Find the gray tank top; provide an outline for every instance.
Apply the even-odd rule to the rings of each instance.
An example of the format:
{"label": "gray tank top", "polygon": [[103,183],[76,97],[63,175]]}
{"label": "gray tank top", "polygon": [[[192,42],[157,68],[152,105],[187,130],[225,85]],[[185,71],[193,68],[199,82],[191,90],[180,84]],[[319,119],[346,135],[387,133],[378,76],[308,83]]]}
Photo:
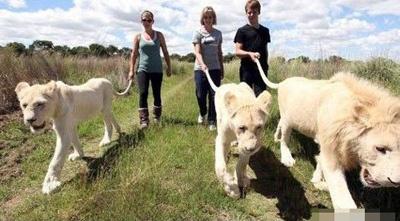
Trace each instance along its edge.
{"label": "gray tank top", "polygon": [[138,52],[139,50],[139,62],[137,72],[144,71],[144,72],[153,73],[162,73],[162,62],[160,54],[160,40],[158,36],[158,32],[154,30],[154,35],[153,39],[149,40],[146,40],[142,35],[141,33],[140,37],[139,46]]}

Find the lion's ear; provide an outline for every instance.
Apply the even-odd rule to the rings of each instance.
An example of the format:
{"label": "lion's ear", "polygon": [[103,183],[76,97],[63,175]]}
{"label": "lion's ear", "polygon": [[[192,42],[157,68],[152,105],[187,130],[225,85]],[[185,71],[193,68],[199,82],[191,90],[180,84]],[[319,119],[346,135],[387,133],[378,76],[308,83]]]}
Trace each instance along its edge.
{"label": "lion's ear", "polygon": [[396,123],[400,122],[400,105],[396,105],[396,107],[394,109],[392,116],[393,122],[398,122]]}
{"label": "lion's ear", "polygon": [[367,106],[361,103],[358,103],[354,106],[353,111],[353,116],[356,122],[360,123],[368,127],[370,126],[369,119],[370,119],[370,115],[369,115]]}
{"label": "lion's ear", "polygon": [[50,96],[52,97],[52,96],[55,92],[57,90],[57,86],[56,82],[52,80],[51,82],[50,80],[50,82],[46,84],[45,93]]}
{"label": "lion's ear", "polygon": [[271,103],[272,98],[270,93],[267,91],[265,91],[260,94],[259,95],[256,100],[256,103],[263,112],[268,113],[268,109]]}
{"label": "lion's ear", "polygon": [[229,91],[224,95],[224,103],[227,109],[230,114],[234,114],[232,113],[237,109],[238,103],[238,99],[235,94]]}
{"label": "lion's ear", "polygon": [[18,95],[24,88],[30,87],[30,85],[26,82],[19,82],[16,87],[15,90],[15,91]]}

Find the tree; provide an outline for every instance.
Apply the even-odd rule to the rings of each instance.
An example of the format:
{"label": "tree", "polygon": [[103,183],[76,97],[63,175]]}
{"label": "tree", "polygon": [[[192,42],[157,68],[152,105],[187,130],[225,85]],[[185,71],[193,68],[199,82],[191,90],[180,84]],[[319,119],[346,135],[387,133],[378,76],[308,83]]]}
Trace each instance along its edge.
{"label": "tree", "polygon": [[55,46],[54,47],[54,51],[59,54],[63,56],[65,56],[69,54],[71,49],[66,45],[62,46],[59,45]]}
{"label": "tree", "polygon": [[177,61],[181,60],[181,56],[178,54],[174,53],[170,55],[170,59],[179,60]]}
{"label": "tree", "polygon": [[311,61],[310,58],[302,55],[296,58],[296,60],[300,61],[302,63],[309,63]]}
{"label": "tree", "polygon": [[191,52],[192,53],[188,53],[188,54],[181,57],[181,61],[194,62],[196,57],[195,58],[195,54]]}
{"label": "tree", "polygon": [[89,45],[90,54],[96,56],[103,57],[108,56],[108,54],[106,48],[102,45],[95,43]]}
{"label": "tree", "polygon": [[233,54],[229,52],[227,55],[223,56],[223,61],[225,62],[229,62],[235,59],[236,58],[235,54]]}
{"label": "tree", "polygon": [[334,55],[333,55],[328,58],[328,62],[333,63],[339,63],[345,60],[342,58],[342,57]]}
{"label": "tree", "polygon": [[8,48],[18,55],[20,55],[26,52],[26,48],[24,44],[16,42],[11,42],[6,45],[6,48]]}
{"label": "tree", "polygon": [[80,46],[76,46],[78,47],[74,47],[70,50],[70,54],[73,55],[79,56],[86,57],[90,54],[90,51],[88,47]]}
{"label": "tree", "polygon": [[117,47],[113,45],[109,45],[106,49],[108,55],[111,56],[115,55],[119,53],[119,51]]}
{"label": "tree", "polygon": [[132,50],[131,49],[127,47],[124,47],[120,49],[119,52],[120,55],[126,58],[129,58],[131,54]]}
{"label": "tree", "polygon": [[51,41],[45,40],[36,40],[28,47],[33,51],[40,51],[47,50],[45,51],[53,49],[53,43]]}
{"label": "tree", "polygon": [[276,56],[278,57],[273,58],[276,62],[280,64],[284,64],[286,60],[285,57],[281,56]]}

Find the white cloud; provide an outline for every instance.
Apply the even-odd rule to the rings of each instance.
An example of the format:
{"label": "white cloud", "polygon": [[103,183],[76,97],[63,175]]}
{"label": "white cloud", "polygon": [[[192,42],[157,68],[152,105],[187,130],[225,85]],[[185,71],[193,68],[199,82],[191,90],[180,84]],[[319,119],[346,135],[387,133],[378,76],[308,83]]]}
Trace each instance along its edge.
{"label": "white cloud", "polygon": [[[236,30],[246,23],[243,1],[216,0],[178,0],[174,1],[162,0],[152,0],[150,5],[147,0],[117,0],[113,1],[105,0],[74,0],[73,8],[67,9],[50,9],[31,12],[15,12],[4,9],[0,10],[0,44],[16,41],[29,45],[35,40],[40,39],[52,40],[54,44],[66,44],[70,46],[87,45],[92,43],[111,44],[120,47],[131,47],[133,34],[143,31],[140,22],[140,13],[145,9],[151,10],[155,15],[155,28],[163,32],[166,38],[170,53],[178,53],[185,54],[193,51],[191,40],[193,31],[199,27],[200,12],[204,6],[211,5],[216,10],[218,21],[217,28],[221,30],[224,38],[223,49],[225,53],[232,52],[234,47],[233,40]],[[322,50],[328,53],[336,53],[359,54],[372,43],[384,47],[391,46],[398,36],[398,31],[381,29],[381,25],[365,19],[365,15],[387,14],[397,16],[400,11],[400,1],[384,0],[316,0],[312,1],[292,0],[283,1],[277,0],[271,0],[263,3],[260,18],[261,24],[270,27],[272,42],[269,48],[276,54],[285,54],[290,57],[301,55],[316,57],[320,56]],[[345,47],[357,46],[360,53],[347,53]]]}
{"label": "white cloud", "polygon": [[400,1],[396,0],[337,0],[333,3],[340,5],[352,8],[352,9],[360,11],[364,11],[372,15],[383,15],[387,14],[396,15],[400,15]]}
{"label": "white cloud", "polygon": [[6,4],[10,7],[15,8],[22,8],[26,7],[26,2],[23,0],[0,0],[0,2],[4,2]]}

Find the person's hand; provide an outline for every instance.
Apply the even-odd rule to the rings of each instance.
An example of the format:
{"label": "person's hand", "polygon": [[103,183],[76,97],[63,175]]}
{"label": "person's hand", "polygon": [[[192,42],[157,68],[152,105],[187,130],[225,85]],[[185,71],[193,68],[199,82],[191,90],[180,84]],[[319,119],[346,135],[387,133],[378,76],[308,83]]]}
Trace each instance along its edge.
{"label": "person's hand", "polygon": [[256,62],[256,60],[260,58],[260,54],[257,52],[250,52],[249,55],[251,59],[255,62]]}
{"label": "person's hand", "polygon": [[135,73],[133,72],[135,71],[130,71],[128,75],[128,80],[134,80]]}
{"label": "person's hand", "polygon": [[172,70],[170,66],[166,68],[168,69],[166,71],[167,77],[170,77],[172,72]]}
{"label": "person's hand", "polygon": [[209,69],[208,68],[205,64],[202,64],[201,67],[202,71],[204,72]]}

